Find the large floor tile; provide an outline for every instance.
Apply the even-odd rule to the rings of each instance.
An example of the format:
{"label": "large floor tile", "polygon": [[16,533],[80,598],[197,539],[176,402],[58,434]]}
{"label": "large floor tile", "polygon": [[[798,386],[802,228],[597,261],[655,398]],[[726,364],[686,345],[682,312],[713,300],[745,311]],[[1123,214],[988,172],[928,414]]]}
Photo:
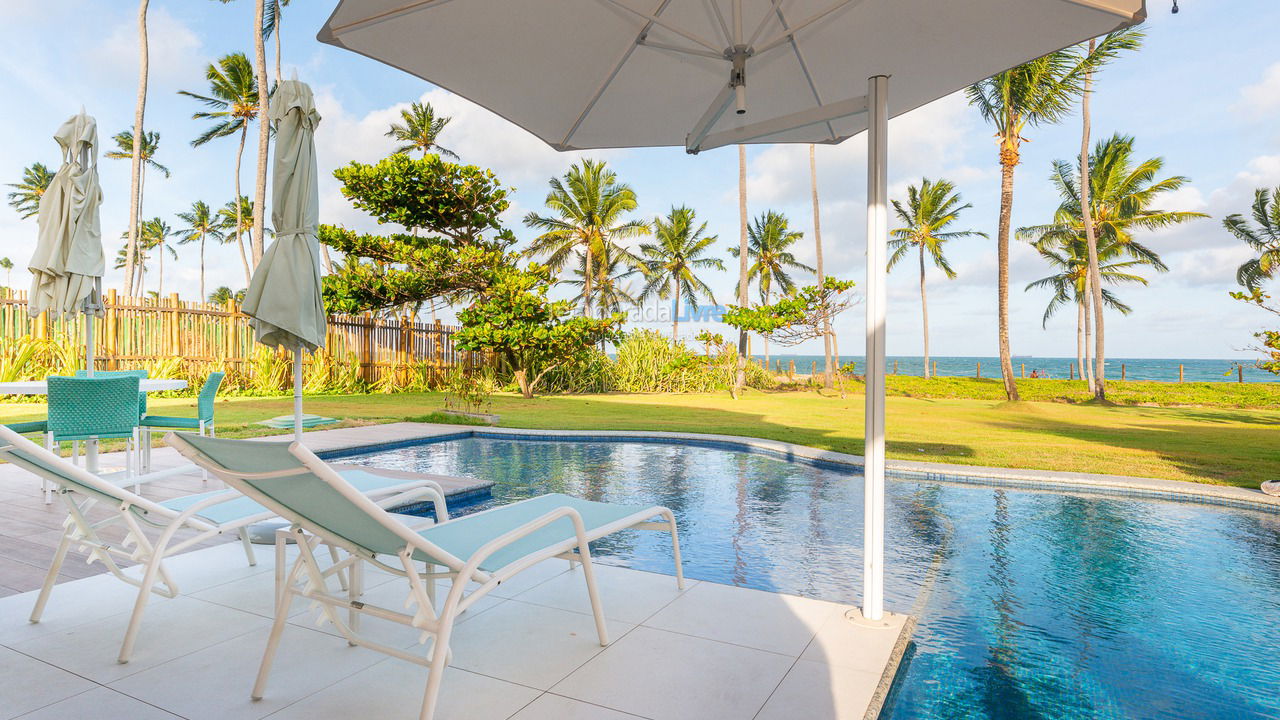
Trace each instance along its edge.
{"label": "large floor tile", "polygon": [[0,718],[8,719],[62,700],[95,687],[94,683],[41,661],[0,646]]}
{"label": "large floor tile", "polygon": [[16,649],[101,683],[108,683],[248,632],[264,633],[270,624],[269,620],[256,615],[189,598],[180,597],[147,609],[131,661],[122,665],[116,660],[129,618],[126,613],[18,644]]}
{"label": "large floor tile", "polygon": [[[30,623],[29,618],[36,602],[37,590],[0,599],[0,643],[11,645],[34,638],[63,631],[121,613],[131,611],[138,589],[106,574],[55,585],[39,623]],[[158,606],[169,601],[157,596],[153,601]]]}
{"label": "large floor tile", "polygon": [[[559,609],[509,600],[456,627],[452,642],[453,664],[459,668],[542,689],[548,689],[602,650],[592,616]],[[607,627],[611,640],[620,637],[633,626],[608,620]]]}
{"label": "large floor tile", "polygon": [[822,625],[801,658],[808,661],[820,662],[848,669],[879,674],[883,671],[899,637],[906,615],[885,613],[885,618],[890,624],[890,628],[875,628],[851,621],[839,612]]}
{"label": "large floor tile", "polygon": [[513,716],[509,720],[636,720],[639,716],[549,693],[542,696]]}
{"label": "large floor tile", "polygon": [[753,717],[795,661],[784,655],[641,626],[635,629],[553,688],[554,693],[656,720],[733,720]]}
{"label": "large floor tile", "polygon": [[648,626],[797,657],[803,652],[820,627],[831,617],[843,610],[842,606],[822,601],[712,583],[702,582],[676,599],[644,623]]}
{"label": "large floor tile", "polygon": [[[428,675],[428,668],[396,659],[388,659],[333,685],[326,689],[269,716],[273,720],[348,720],[359,719],[396,720],[418,720]],[[435,720],[505,720],[540,694],[533,689],[449,667],[445,672]]]}
{"label": "large floor tile", "polygon": [[826,720],[862,720],[880,680],[880,673],[871,673],[801,660],[788,673],[755,720],[794,720],[798,718],[812,718]]}
{"label": "large floor tile", "polygon": [[242,544],[237,540],[215,546],[177,555],[165,560],[165,566],[183,594],[195,593],[225,583],[262,573],[270,574],[274,566],[274,553],[269,546],[253,546],[257,562],[255,566],[249,565]]}
{"label": "large floor tile", "polygon": [[[548,580],[558,576],[568,571],[568,561],[557,559],[550,559],[537,564],[525,570],[491,590],[489,594],[497,597],[512,598]],[[445,586],[442,582],[440,586],[443,593]]]}
{"label": "large floor tile", "polygon": [[21,720],[79,720],[83,719],[104,720],[181,720],[179,716],[172,714],[154,706],[104,687],[98,686],[91,690],[71,697],[22,716]]}
{"label": "large floor tile", "polygon": [[[597,583],[606,617],[633,624],[641,623],[679,596],[675,577],[603,565],[596,563],[595,567]],[[516,596],[517,600],[585,613],[592,612],[583,569],[579,567],[560,574]],[[686,591],[698,582],[690,580],[686,582]]]}
{"label": "large floor tile", "polygon": [[267,633],[250,633],[137,673],[112,684],[113,689],[167,709],[191,720],[251,719],[266,716],[383,660],[385,656],[363,648],[354,648],[325,634],[288,625],[281,640],[263,700],[255,703],[250,696],[267,639]]}

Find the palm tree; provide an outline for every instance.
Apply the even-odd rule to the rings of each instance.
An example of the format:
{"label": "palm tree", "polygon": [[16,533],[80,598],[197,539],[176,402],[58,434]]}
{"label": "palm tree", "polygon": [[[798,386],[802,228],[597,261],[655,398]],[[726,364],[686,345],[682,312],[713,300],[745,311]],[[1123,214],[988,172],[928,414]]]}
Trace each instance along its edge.
{"label": "palm tree", "polygon": [[966,91],[970,104],[976,106],[983,118],[996,127],[1001,175],[1000,205],[997,238],[998,284],[998,328],[1001,369],[1007,398],[1012,401],[1020,399],[1013,377],[1009,338],[1009,245],[1015,168],[1020,163],[1020,148],[1026,128],[1058,123],[1067,115],[1082,92],[1084,77],[1097,63],[1097,56],[1086,54],[1076,48],[1052,53],[1002,72],[969,87]]}
{"label": "palm tree", "polygon": [[264,120],[259,125],[254,203],[253,228],[251,239],[252,256],[255,266],[260,262],[265,251],[265,218],[267,177],[270,136],[269,110],[270,84],[267,76],[264,27],[266,15],[266,0],[256,0],[255,14],[253,22],[256,82],[258,87],[264,89],[259,94],[259,117]]}
{"label": "palm tree", "polygon": [[[1104,309],[1096,232],[1091,212],[1090,185],[1087,176],[1082,174],[1080,185],[1082,216],[1082,224],[1086,241],[1089,265],[1089,282],[1094,310],[1094,323],[1096,331],[1095,365],[1089,377],[1091,386],[1097,400],[1105,400]],[[1145,34],[1138,28],[1124,28],[1106,36],[1100,49],[1096,39],[1089,39],[1088,56],[1095,59],[1095,64],[1086,70],[1081,98],[1082,130],[1079,168],[1085,168],[1090,166],[1088,153],[1091,129],[1090,98],[1095,71],[1117,56],[1123,50],[1137,50]]]}
{"label": "palm tree", "polygon": [[158,217],[145,222],[141,228],[139,237],[140,247],[150,250],[156,250],[159,258],[157,296],[163,296],[164,264],[166,251],[173,259],[177,260],[177,252],[166,242],[173,234],[171,226]]}
{"label": "palm tree", "polygon": [[[1083,377],[1088,371],[1089,339],[1091,332],[1089,309],[1093,302],[1087,242],[1083,237],[1042,236],[1032,243],[1038,252],[1054,269],[1055,273],[1028,284],[1025,289],[1048,288],[1054,292],[1042,318],[1042,327],[1062,307],[1068,303],[1077,305],[1077,364]],[[1119,253],[1119,245],[1113,244],[1100,248],[1100,270],[1103,284],[1147,284],[1146,278],[1126,271],[1149,263],[1138,260],[1115,260]],[[1105,305],[1126,315],[1132,311],[1131,307],[1121,301],[1109,290],[1103,287],[1100,294]]]}
{"label": "palm tree", "polygon": [[275,45],[274,52],[275,78],[278,84],[281,80],[281,49],[280,26],[282,22],[282,8],[289,6],[290,0],[269,0],[266,6],[263,21],[263,31],[264,37],[273,37]]}
{"label": "palm tree", "polygon": [[596,257],[607,257],[625,264],[638,265],[640,260],[618,244],[618,240],[648,235],[648,225],[638,220],[622,221],[622,215],[637,209],[636,193],[627,185],[617,182],[616,174],[607,168],[603,161],[584,160],[573,165],[563,178],[552,178],[545,204],[556,215],[544,216],[529,212],[524,219],[525,225],[545,231],[530,244],[529,252],[533,257],[544,256],[551,271],[561,271],[575,254],[581,254],[584,270],[581,298],[584,316],[590,316],[594,296],[593,281],[597,274]]}
{"label": "palm tree", "polygon": [[393,152],[397,154],[407,154],[416,150],[421,152],[424,156],[431,152],[457,159],[457,154],[450,150],[440,146],[437,142],[439,136],[451,121],[451,117],[445,116],[437,117],[430,103],[413,102],[409,109],[401,110],[402,123],[393,123],[385,135],[402,144]]}
{"label": "palm tree", "polygon": [[715,303],[712,289],[696,275],[695,270],[713,268],[724,271],[723,262],[717,258],[702,257],[718,237],[705,235],[707,222],[696,225],[695,213],[690,207],[673,207],[666,218],[654,218],[651,231],[658,242],[641,244],[640,251],[644,259],[643,267],[648,280],[640,295],[641,300],[655,294],[662,299],[672,298],[672,342],[678,341],[678,327],[681,296],[685,297],[689,306],[697,310],[699,294]]}
{"label": "palm tree", "polygon": [[[216,138],[239,135],[239,144],[236,157],[234,180],[234,198],[242,198],[240,184],[242,159],[249,123],[259,117],[258,86],[252,66],[245,55],[237,52],[222,57],[216,64],[212,63],[207,66],[206,77],[210,84],[209,95],[200,95],[186,90],[178,93],[200,101],[212,110],[195,112],[192,119],[206,119],[216,121],[214,125],[192,141],[192,147],[199,147]],[[250,273],[242,235],[244,224],[239,214],[245,204],[232,202],[228,204],[237,214],[230,225],[244,261],[247,277]]]}
{"label": "palm tree", "polygon": [[11,272],[14,266],[13,262],[9,257],[0,258],[0,269],[4,269],[6,273],[6,281],[5,285],[7,289],[11,287]]}
{"label": "palm tree", "polygon": [[[625,280],[640,271],[629,258],[611,254],[607,249],[604,254],[596,256],[594,276],[591,280],[594,290],[594,302],[599,316],[603,318],[622,310],[626,306],[635,305],[639,300],[632,294],[630,284]],[[586,277],[585,256],[581,253],[576,253],[578,266],[574,271],[574,278],[565,280],[563,284],[581,288],[585,285]]]}
{"label": "palm tree", "polygon": [[200,271],[199,298],[205,298],[205,243],[207,238],[212,238],[220,243],[224,241],[223,226],[216,214],[204,201],[195,201],[189,211],[176,214],[178,218],[186,223],[186,227],[177,231],[179,237],[178,244],[199,243],[199,265]]}
{"label": "palm tree", "polygon": [[[1094,225],[1100,262],[1109,258],[1126,257],[1166,273],[1168,269],[1156,252],[1138,240],[1135,233],[1142,230],[1157,230],[1207,216],[1202,213],[1153,208],[1163,194],[1178,190],[1190,181],[1184,176],[1157,177],[1163,170],[1164,161],[1159,156],[1139,162],[1134,160],[1133,137],[1116,134],[1096,142],[1089,159],[1090,211]],[[1059,160],[1054,162],[1051,180],[1062,199],[1051,224],[1018,229],[1018,236],[1032,240],[1039,247],[1068,248],[1079,242],[1087,265],[1088,247],[1083,224],[1079,186],[1080,164]],[[1092,313],[1093,282],[1086,280],[1088,291],[1084,297],[1086,322]],[[1082,366],[1082,374],[1089,372]]]}
{"label": "palm tree", "polygon": [[1256,227],[1239,213],[1230,214],[1222,221],[1225,229],[1258,253],[1258,257],[1250,259],[1237,269],[1237,280],[1239,284],[1251,290],[1260,288],[1262,281],[1273,278],[1280,267],[1280,186],[1272,190],[1263,187],[1256,190],[1251,214]]}
{"label": "palm tree", "polygon": [[[793,290],[796,285],[788,271],[797,270],[814,272],[814,268],[799,262],[788,248],[803,238],[803,232],[789,230],[789,222],[783,214],[769,210],[756,217],[748,229],[748,243],[747,254],[752,263],[748,269],[746,279],[748,283],[752,280],[757,281],[762,303],[770,304],[775,285],[784,294]],[[765,366],[770,363],[767,336],[764,343]],[[730,254],[740,258],[740,248],[730,248]],[[741,285],[738,294],[742,295]]]}
{"label": "palm tree", "polygon": [[[124,267],[126,278],[126,295],[133,296],[133,281],[137,259],[139,221],[141,210],[143,161],[142,156],[142,142],[132,147],[131,160],[130,211],[128,237]],[[139,79],[136,99],[133,136],[144,137],[144,122],[149,70],[149,44],[147,28],[147,15],[149,7],[149,0],[139,0],[138,16],[139,52]]]}
{"label": "palm tree", "polygon": [[891,232],[888,248],[892,251],[887,266],[891,270],[913,248],[918,250],[920,291],[922,316],[924,366],[924,379],[931,378],[926,285],[926,255],[951,280],[957,276],[944,256],[944,244],[951,240],[966,237],[987,237],[985,233],[971,230],[946,231],[945,229],[957,220],[960,213],[973,206],[967,203],[961,205],[962,200],[953,183],[944,179],[934,181],[924,178],[919,187],[912,185],[908,187],[908,197],[906,206],[897,200],[892,201],[895,212],[903,226]]}
{"label": "palm tree", "polygon": [[[240,202],[230,201],[218,211],[217,215],[220,220],[220,228],[225,232],[229,231],[238,241],[245,232],[251,231],[253,203],[247,196],[240,196]],[[252,272],[243,242],[239,242],[239,250],[245,278],[246,288],[251,282]]]}
{"label": "palm tree", "polygon": [[208,302],[212,304],[223,305],[233,301],[239,303],[243,301],[246,291],[243,289],[236,291],[232,291],[228,286],[220,286],[213,291],[208,297]]}
{"label": "palm tree", "polygon": [[[809,144],[809,156],[814,235],[816,256],[816,265],[817,284],[822,285],[825,279],[821,234],[820,211],[816,167],[816,148],[815,144]],[[824,347],[824,388],[829,389],[833,387],[833,340],[830,319],[825,313],[822,320],[823,343]]]}
{"label": "palm tree", "polygon": [[40,199],[49,186],[54,174],[43,163],[35,163],[23,169],[22,181],[6,185],[16,190],[7,194],[9,205],[17,211],[22,219],[26,219],[38,214]]}
{"label": "palm tree", "polygon": [[[136,206],[140,217],[143,209],[143,196],[145,185],[146,169],[151,168],[160,172],[166,179],[171,176],[170,169],[154,160],[160,139],[159,132],[143,132],[139,150],[142,166],[137,187],[138,196]],[[116,134],[113,138],[118,150],[105,152],[104,157],[112,159],[131,159],[134,155],[134,136],[132,131],[127,130]],[[126,277],[126,286],[131,287],[137,282],[135,278]],[[138,242],[136,233],[132,242]],[[136,262],[133,269],[137,273]]]}

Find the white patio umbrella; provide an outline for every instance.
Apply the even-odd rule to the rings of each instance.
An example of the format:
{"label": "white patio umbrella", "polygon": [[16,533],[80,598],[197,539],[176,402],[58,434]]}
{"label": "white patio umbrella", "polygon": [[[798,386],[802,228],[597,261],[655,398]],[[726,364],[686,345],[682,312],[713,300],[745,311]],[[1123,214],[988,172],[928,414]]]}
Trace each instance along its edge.
{"label": "white patio umbrella", "polygon": [[244,311],[251,317],[257,341],[269,346],[286,348],[294,353],[294,421],[295,439],[302,440],[302,352],[325,346],[326,316],[322,298],[317,231],[319,209],[314,131],[320,120],[310,87],[296,80],[281,81],[271,100],[269,118],[277,128],[272,183],[272,224],[275,230],[275,238],[254,273],[243,304]]}
{"label": "white patio umbrella", "polygon": [[1144,0],[563,0],[555,2],[511,2],[507,0],[341,0],[319,34],[319,39],[398,67],[492,110],[561,150],[645,146],[684,146],[690,153],[740,143],[836,143],[868,129],[867,316],[867,370],[863,616],[878,621],[883,614],[885,245],[887,240],[887,120],[1020,63],[1146,18]]}
{"label": "white patio umbrella", "polygon": [[96,120],[82,110],[59,127],[53,137],[61,147],[62,163],[41,198],[37,219],[38,233],[35,251],[28,266],[33,278],[28,301],[28,313],[34,317],[45,311],[52,318],[85,313],[86,371],[91,377],[94,365],[94,325],[91,317],[103,315],[101,300],[101,279],[106,267],[102,244],[99,212],[102,198],[97,166],[98,145]]}

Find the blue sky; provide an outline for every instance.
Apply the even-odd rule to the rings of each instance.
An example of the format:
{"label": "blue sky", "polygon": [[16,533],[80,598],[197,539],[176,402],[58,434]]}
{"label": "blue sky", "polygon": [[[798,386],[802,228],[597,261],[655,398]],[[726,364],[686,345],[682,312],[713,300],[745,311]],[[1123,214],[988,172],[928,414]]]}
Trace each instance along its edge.
{"label": "blue sky", "polygon": [[[1133,315],[1108,319],[1109,354],[1114,357],[1237,357],[1265,318],[1229,299],[1235,268],[1249,253],[1221,229],[1221,216],[1247,210],[1255,187],[1280,185],[1280,54],[1275,50],[1274,29],[1280,22],[1280,5],[1264,0],[1181,0],[1182,13],[1170,16],[1167,0],[1150,0],[1146,47],[1111,67],[1100,79],[1094,103],[1094,137],[1119,132],[1136,135],[1139,155],[1165,157],[1167,173],[1190,176],[1191,184],[1164,202],[1166,208],[1207,212],[1214,217],[1145,238],[1172,269],[1145,288],[1122,289]],[[382,133],[408,102],[425,98],[454,120],[440,141],[467,161],[491,168],[516,191],[507,222],[523,241],[532,236],[518,219],[541,206],[549,176],[563,172],[579,155],[556,153],[525,132],[467,102],[391,68],[314,41],[334,1],[300,0],[285,10],[284,67],[315,87],[323,119],[316,138],[322,169],[322,221],[371,230],[374,226],[344,202],[326,171],[352,160],[376,161],[393,147]],[[0,180],[14,182],[32,161],[57,166],[52,130],[82,105],[98,118],[102,139],[131,126],[137,79],[135,3],[120,0],[6,0],[0,35],[0,92],[12,99],[1,119]],[[220,205],[231,198],[234,140],[220,140],[194,150],[188,144],[205,126],[189,117],[197,105],[176,90],[204,91],[203,67],[224,53],[250,50],[251,1],[153,0],[151,4],[151,76],[146,125],[162,135],[158,160],[174,171],[171,179],[148,175],[144,216],[169,219],[198,199]],[[998,174],[991,131],[961,97],[952,95],[898,119],[891,124],[890,183],[895,198],[922,176],[951,178],[972,205],[959,225],[994,235],[998,205]],[[677,204],[691,205],[721,239],[721,253],[738,237],[736,152],[729,147],[692,157],[675,148],[586,153],[606,160],[638,193],[641,217],[650,218]],[[990,355],[995,353],[995,241],[977,238],[954,242],[947,252],[960,277],[929,276],[931,348],[938,355]],[[817,148],[828,273],[863,282],[865,141],[859,136],[840,146]],[[807,146],[752,147],[748,154],[750,213],[779,209],[806,235],[797,253],[812,264]],[[1063,312],[1041,328],[1046,292],[1021,289],[1049,271],[1034,251],[1013,243],[1011,341],[1017,355],[1074,356],[1074,311]],[[1047,180],[1051,161],[1078,153],[1078,117],[1060,126],[1030,129],[1017,178],[1014,225],[1035,224],[1049,219],[1058,200]],[[919,301],[914,273],[907,266],[891,274],[888,353],[917,354],[921,350]],[[103,234],[111,243],[127,225],[128,162],[102,159]],[[0,208],[0,253],[25,266],[37,229],[6,206]],[[198,282],[196,252],[188,245],[166,269],[165,290],[194,300]],[[208,285],[244,286],[234,246],[210,248]],[[843,351],[861,352],[862,309],[853,308],[838,323]],[[708,278],[719,300],[728,301],[734,283],[728,273]],[[26,286],[26,274],[15,270],[14,285]],[[701,329],[682,324],[682,335]]]}

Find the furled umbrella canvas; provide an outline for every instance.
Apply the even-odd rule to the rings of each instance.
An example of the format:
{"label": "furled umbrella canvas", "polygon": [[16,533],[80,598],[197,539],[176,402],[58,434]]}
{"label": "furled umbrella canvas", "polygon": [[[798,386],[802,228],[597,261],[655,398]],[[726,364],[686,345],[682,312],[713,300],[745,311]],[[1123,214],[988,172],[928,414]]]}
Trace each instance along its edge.
{"label": "furled umbrella canvas", "polygon": [[303,351],[313,351],[325,344],[326,317],[322,296],[317,229],[319,209],[314,131],[320,120],[309,85],[296,80],[282,81],[271,99],[269,119],[276,128],[276,146],[273,164],[271,217],[276,237],[256,269],[242,308],[251,317],[257,341],[269,346],[286,348],[294,353],[295,437],[301,437],[301,359]]}

